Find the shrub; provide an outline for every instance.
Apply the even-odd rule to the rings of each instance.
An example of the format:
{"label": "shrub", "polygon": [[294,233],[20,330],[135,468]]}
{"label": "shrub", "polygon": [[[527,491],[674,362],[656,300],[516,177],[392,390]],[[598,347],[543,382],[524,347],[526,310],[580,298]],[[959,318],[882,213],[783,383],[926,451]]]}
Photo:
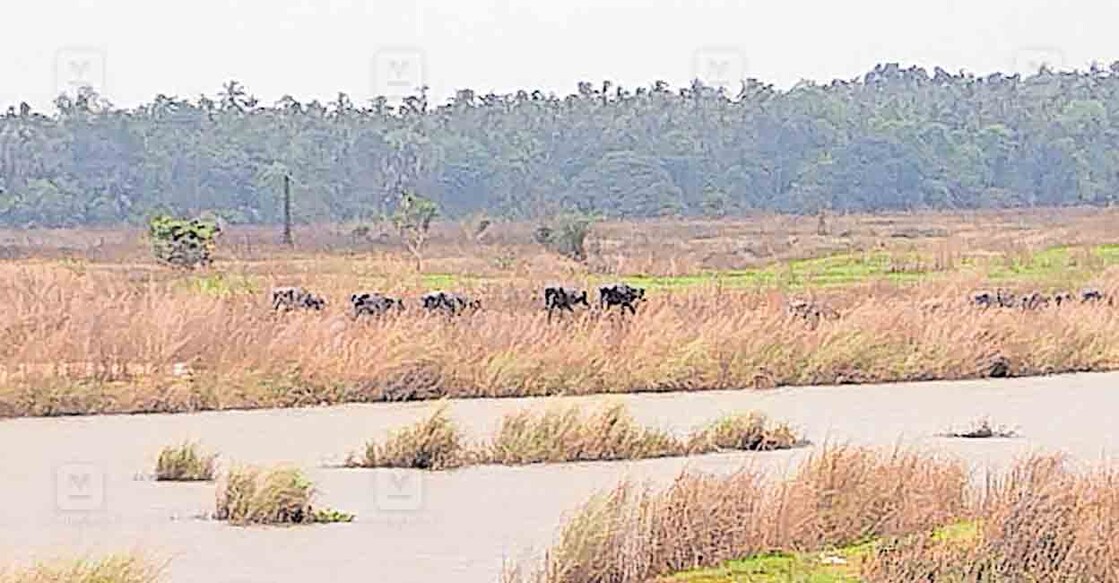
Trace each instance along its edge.
{"label": "shrub", "polygon": [[549,250],[579,262],[587,260],[586,240],[595,221],[591,216],[583,214],[569,213],[558,216],[548,223],[538,225],[534,233],[534,240]]}
{"label": "shrub", "polygon": [[161,481],[209,481],[214,479],[216,454],[201,453],[198,446],[193,443],[185,443],[178,446],[167,446],[160,452],[156,467],[156,480]]}
{"label": "shrub", "polygon": [[354,519],[352,515],[332,510],[316,510],[310,505],[316,493],[312,484],[299,470],[292,468],[277,468],[265,470],[258,468],[244,466],[232,468],[218,489],[214,518],[238,525],[263,524],[307,524],[317,522],[348,522]]}
{"label": "shrub", "polygon": [[216,223],[200,219],[179,219],[164,215],[158,215],[149,221],[149,231],[153,255],[158,260],[174,267],[190,269],[210,264],[217,236],[220,231]]}

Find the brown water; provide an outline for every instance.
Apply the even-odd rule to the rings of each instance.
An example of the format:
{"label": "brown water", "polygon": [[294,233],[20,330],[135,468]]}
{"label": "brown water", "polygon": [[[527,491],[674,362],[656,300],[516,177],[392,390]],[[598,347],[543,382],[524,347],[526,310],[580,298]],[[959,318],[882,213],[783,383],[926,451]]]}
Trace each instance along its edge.
{"label": "brown water", "polygon": [[[0,490],[6,503],[0,507],[0,563],[79,554],[136,550],[168,559],[170,579],[177,582],[378,581],[496,581],[504,561],[524,559],[544,549],[567,513],[593,493],[627,478],[663,484],[685,469],[727,473],[749,462],[782,473],[824,442],[913,447],[961,456],[977,467],[1002,467],[1017,456],[1034,451],[1062,451],[1088,464],[1119,458],[1119,431],[1113,422],[1119,399],[1119,373],[989,381],[802,388],[762,392],[744,391],[572,398],[567,402],[625,401],[640,421],[683,433],[728,412],[755,409],[797,425],[817,446],[793,452],[713,455],[687,459],[517,467],[478,467],[443,473],[330,469],[368,439],[422,418],[435,406],[430,403],[361,405],[316,409],[51,419],[19,419],[0,422]],[[357,514],[355,523],[295,528],[236,528],[197,517],[213,511],[213,484],[160,484],[143,477],[161,446],[193,438],[222,453],[222,462],[291,463],[306,469],[321,491],[321,503]],[[490,432],[503,414],[544,400],[454,401],[450,412],[476,437]],[[954,427],[961,428],[982,415],[1020,430],[1022,438],[1005,440],[950,440],[934,435]]]}

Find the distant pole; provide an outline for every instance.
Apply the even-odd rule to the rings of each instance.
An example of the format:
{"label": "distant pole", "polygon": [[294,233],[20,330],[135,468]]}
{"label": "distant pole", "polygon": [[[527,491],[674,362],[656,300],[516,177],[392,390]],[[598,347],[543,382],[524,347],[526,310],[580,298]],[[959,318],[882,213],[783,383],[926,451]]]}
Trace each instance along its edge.
{"label": "distant pole", "polygon": [[291,202],[290,179],[290,175],[284,174],[284,201],[283,210],[284,220],[283,241],[284,245],[293,246],[294,244],[292,229]]}

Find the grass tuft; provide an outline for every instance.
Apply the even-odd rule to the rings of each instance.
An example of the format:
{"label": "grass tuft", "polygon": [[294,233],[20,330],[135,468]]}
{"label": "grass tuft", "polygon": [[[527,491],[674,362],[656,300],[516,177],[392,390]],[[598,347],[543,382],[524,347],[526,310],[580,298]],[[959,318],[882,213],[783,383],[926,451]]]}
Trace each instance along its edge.
{"label": "grass tuft", "polygon": [[97,559],[83,559],[40,563],[26,569],[10,571],[0,571],[0,583],[155,583],[164,580],[164,567],[155,565],[144,559],[129,555],[113,555]]}
{"label": "grass tuft", "polygon": [[292,468],[263,469],[246,466],[240,466],[231,469],[219,487],[214,518],[238,525],[269,525],[306,524],[318,522],[348,522],[353,520],[352,515],[336,511],[314,509],[311,503],[316,493],[312,484],[299,470]]}
{"label": "grass tuft", "polygon": [[439,470],[456,468],[466,463],[468,455],[461,432],[449,417],[446,405],[439,407],[430,417],[414,425],[391,434],[383,445],[371,440],[366,446],[363,456],[359,459],[350,458],[346,464],[350,466],[373,467],[408,468]]}
{"label": "grass tuft", "polygon": [[217,454],[202,453],[196,443],[184,443],[177,446],[169,446],[161,450],[157,461],[155,475],[157,481],[210,481],[214,479]]}

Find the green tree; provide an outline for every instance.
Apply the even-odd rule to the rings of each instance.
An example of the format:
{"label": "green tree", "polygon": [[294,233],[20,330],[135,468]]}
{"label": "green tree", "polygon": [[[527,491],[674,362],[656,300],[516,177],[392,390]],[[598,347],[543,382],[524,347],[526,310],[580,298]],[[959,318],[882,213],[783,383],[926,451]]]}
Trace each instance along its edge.
{"label": "green tree", "polygon": [[438,216],[438,205],[430,200],[411,192],[405,191],[399,199],[396,210],[392,216],[393,222],[400,236],[402,242],[414,258],[417,272],[422,271],[423,249],[427,239],[432,221]]}

